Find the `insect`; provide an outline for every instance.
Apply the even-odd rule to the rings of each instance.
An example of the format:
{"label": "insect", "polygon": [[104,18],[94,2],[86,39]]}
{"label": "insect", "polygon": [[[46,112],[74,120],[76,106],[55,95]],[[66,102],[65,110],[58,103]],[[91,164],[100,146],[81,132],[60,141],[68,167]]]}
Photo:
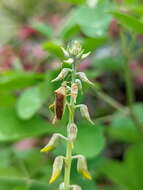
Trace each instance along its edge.
{"label": "insect", "polygon": [[55,90],[54,94],[55,92],[55,100],[53,104],[48,107],[53,110],[55,114],[54,118],[52,122],[53,123],[54,123],[58,120],[61,120],[64,112],[66,99],[67,89],[67,85],[66,81],[64,81],[61,86],[61,87],[56,90]]}

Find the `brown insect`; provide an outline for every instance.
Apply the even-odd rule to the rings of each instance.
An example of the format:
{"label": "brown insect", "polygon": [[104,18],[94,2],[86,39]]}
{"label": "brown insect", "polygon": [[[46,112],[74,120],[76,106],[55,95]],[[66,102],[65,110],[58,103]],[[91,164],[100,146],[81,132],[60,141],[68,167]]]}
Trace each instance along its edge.
{"label": "brown insect", "polygon": [[65,106],[66,92],[67,91],[66,86],[66,82],[63,82],[61,87],[56,90],[55,93],[55,101],[53,105],[49,107],[54,107],[54,110],[55,116],[53,120],[53,124],[54,122],[55,124],[56,120],[61,120],[63,115]]}
{"label": "brown insect", "polygon": [[59,120],[61,120],[62,117],[64,112],[65,99],[66,95],[66,88],[63,86],[61,87],[55,91],[55,110],[56,118]]}

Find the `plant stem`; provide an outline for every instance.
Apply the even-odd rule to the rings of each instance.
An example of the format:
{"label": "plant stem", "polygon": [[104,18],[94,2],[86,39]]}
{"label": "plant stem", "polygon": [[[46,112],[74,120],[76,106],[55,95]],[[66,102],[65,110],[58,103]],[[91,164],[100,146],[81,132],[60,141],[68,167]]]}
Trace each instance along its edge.
{"label": "plant stem", "polygon": [[[67,144],[66,152],[65,165],[65,169],[64,184],[64,190],[69,190],[70,188],[69,189],[70,183],[70,176],[71,170],[72,154],[72,145],[71,141],[68,141]],[[70,105],[69,118],[69,122],[67,127],[67,131],[68,131],[68,127],[70,127],[71,123],[75,122],[74,121],[75,108],[74,101],[73,97],[71,95],[70,100]],[[74,64],[72,66],[72,72],[71,87],[72,85],[75,81],[75,75],[76,71],[75,66],[75,61]]]}
{"label": "plant stem", "polygon": [[100,89],[100,91],[95,89],[94,87],[93,89],[95,93],[96,93],[99,98],[103,100],[114,108],[122,112],[126,112],[125,111],[124,105],[123,107],[120,103],[110,96],[106,94],[102,91]]}
{"label": "plant stem", "polygon": [[130,54],[131,55],[132,55],[130,51],[131,50],[127,48],[127,46],[125,38],[123,32],[121,32],[121,39],[123,55],[125,56],[126,60],[124,65],[125,65],[124,71],[126,87],[126,91],[128,102],[129,109],[130,113],[130,116],[136,127],[140,133],[143,138],[143,128],[142,124],[134,112],[133,105],[135,101],[135,96],[133,84],[133,80],[129,64],[129,62],[131,58]]}
{"label": "plant stem", "polygon": [[129,60],[128,58],[125,64],[125,76],[126,86],[126,90],[128,101],[128,103],[130,111],[130,116],[134,123],[135,123],[136,127],[139,131],[141,134],[142,137],[143,135],[143,128],[142,124],[137,117],[134,112],[133,105],[133,104],[135,101],[135,97],[134,93],[133,82],[131,73],[129,65]]}

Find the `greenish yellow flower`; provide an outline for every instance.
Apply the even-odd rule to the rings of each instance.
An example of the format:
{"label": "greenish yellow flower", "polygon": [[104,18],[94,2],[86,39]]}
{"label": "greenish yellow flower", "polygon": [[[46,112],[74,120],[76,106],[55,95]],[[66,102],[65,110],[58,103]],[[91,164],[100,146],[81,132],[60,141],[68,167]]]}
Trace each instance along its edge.
{"label": "greenish yellow flower", "polygon": [[85,178],[89,180],[93,179],[92,178],[88,170],[86,160],[84,156],[80,155],[78,158],[77,167],[78,172]]}
{"label": "greenish yellow flower", "polygon": [[88,107],[86,105],[82,104],[79,105],[80,109],[80,110],[82,117],[89,121],[93,126],[94,124],[94,123],[91,119],[89,114]]}
{"label": "greenish yellow flower", "polygon": [[49,181],[49,185],[50,184],[56,181],[56,180],[60,175],[62,170],[63,164],[63,156],[57,156],[54,161],[53,168],[52,176],[51,177]]}
{"label": "greenish yellow flower", "polygon": [[58,142],[59,136],[59,135],[60,134],[57,133],[53,134],[53,135],[50,140],[48,144],[43,148],[39,151],[41,152],[48,152],[56,148]]}

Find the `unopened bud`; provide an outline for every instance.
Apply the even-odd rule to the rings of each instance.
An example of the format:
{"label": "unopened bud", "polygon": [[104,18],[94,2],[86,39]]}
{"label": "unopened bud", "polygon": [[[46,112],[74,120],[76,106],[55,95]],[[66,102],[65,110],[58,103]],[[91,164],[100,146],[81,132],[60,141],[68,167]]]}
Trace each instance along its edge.
{"label": "unopened bud", "polygon": [[94,85],[87,77],[85,73],[83,72],[78,72],[77,74],[81,80],[91,85]]}
{"label": "unopened bud", "polygon": [[52,82],[54,82],[64,79],[71,70],[72,69],[67,68],[63,68],[62,70],[56,78],[51,81]]}
{"label": "unopened bud", "polygon": [[56,118],[57,120],[61,120],[62,117],[64,112],[65,105],[66,91],[67,93],[66,83],[63,83],[62,86],[55,91],[55,112]]}
{"label": "unopened bud", "polygon": [[81,59],[85,59],[87,57],[91,54],[91,52],[87,52],[89,53],[82,54]]}
{"label": "unopened bud", "polygon": [[77,83],[73,83],[71,87],[71,96],[73,97],[74,101],[75,104],[76,102],[76,101],[78,94],[78,87]]}
{"label": "unopened bud", "polygon": [[77,127],[75,123],[73,123],[69,125],[68,128],[68,136],[71,141],[74,141],[76,139],[77,135],[77,131],[78,131]]}
{"label": "unopened bud", "polygon": [[84,51],[84,49],[82,50],[81,51],[76,57],[77,59],[81,59]]}
{"label": "unopened bud", "polygon": [[61,183],[59,187],[59,190],[64,190],[64,183]]}
{"label": "unopened bud", "polygon": [[55,135],[54,133],[50,140],[48,144],[43,148],[39,151],[41,152],[48,152],[56,148],[56,147],[58,143],[59,136],[56,132]]}
{"label": "unopened bud", "polygon": [[72,64],[74,61],[74,59],[73,58],[69,58],[69,59],[63,61],[66,63]]}
{"label": "unopened bud", "polygon": [[52,176],[51,177],[49,181],[49,184],[53,183],[60,175],[62,170],[63,164],[63,156],[57,156],[54,161],[53,168]]}
{"label": "unopened bud", "polygon": [[94,123],[91,119],[89,114],[88,107],[86,105],[82,104],[80,106],[80,110],[82,117],[89,121],[90,123],[94,125]]}
{"label": "unopened bud", "polygon": [[65,48],[61,47],[61,48],[63,52],[65,57],[69,57],[69,53],[68,52]]}
{"label": "unopened bud", "polygon": [[78,172],[85,178],[91,180],[92,178],[88,170],[86,160],[84,156],[80,155],[79,159],[78,157],[77,168]]}
{"label": "unopened bud", "polygon": [[79,90],[83,91],[82,90],[82,84],[80,79],[76,79],[75,82],[76,83],[77,83]]}
{"label": "unopened bud", "polygon": [[77,56],[82,50],[81,44],[77,41],[74,41],[70,44],[69,44],[67,49],[70,55],[73,56]]}
{"label": "unopened bud", "polygon": [[80,186],[78,185],[71,185],[72,190],[82,190]]}

